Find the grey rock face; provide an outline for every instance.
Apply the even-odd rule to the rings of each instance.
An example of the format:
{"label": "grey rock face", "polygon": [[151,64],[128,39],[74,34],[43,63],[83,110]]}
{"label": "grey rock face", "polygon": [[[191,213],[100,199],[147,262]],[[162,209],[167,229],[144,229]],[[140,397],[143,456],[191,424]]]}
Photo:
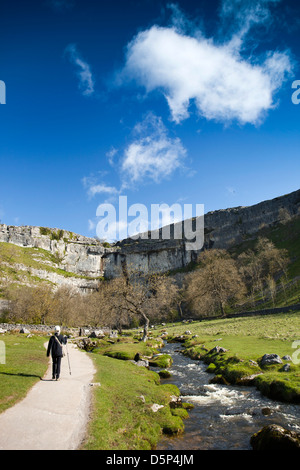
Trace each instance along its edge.
{"label": "grey rock face", "polygon": [[[124,268],[132,266],[141,273],[173,271],[184,268],[190,263],[196,260],[201,250],[196,251],[188,250],[187,239],[174,239],[174,225],[170,226],[171,239],[164,240],[160,229],[158,239],[151,239],[150,232],[148,239],[128,239],[118,242],[111,248],[104,247],[98,240],[79,235],[63,230],[27,226],[23,227],[0,225],[0,241],[14,244],[23,247],[37,247],[48,251],[55,255],[60,261],[59,268],[72,273],[96,279],[101,276],[109,278],[118,277]],[[215,248],[226,249],[233,245],[255,236],[262,227],[271,227],[281,221],[286,220],[300,214],[300,190],[292,193],[248,207],[238,207],[210,212],[204,215],[204,249]],[[196,226],[196,220],[192,219],[193,231]],[[86,289],[95,288],[95,285],[86,285]]]}
{"label": "grey rock face", "polygon": [[[238,207],[210,212],[204,215],[204,249],[215,248],[226,249],[245,240],[255,236],[260,229],[273,226],[277,223],[290,219],[300,214],[300,190],[292,193],[248,207]],[[163,240],[160,229],[160,239],[152,239],[149,232],[149,239],[140,239],[136,240],[128,239],[119,242],[115,245],[116,251],[104,254],[105,266],[105,276],[109,278],[117,277],[125,266],[133,266],[138,270],[145,273],[150,272],[165,272],[183,268],[197,259],[200,251],[187,251],[187,244],[185,239],[171,239],[174,232],[174,226],[170,225],[171,240]],[[195,223],[193,219],[193,230],[195,230]]]}
{"label": "grey rock face", "polygon": [[86,237],[62,230],[36,227],[26,226],[14,226],[0,225],[0,242],[11,243],[21,247],[40,248],[50,252],[60,260],[59,268],[72,273],[95,278],[103,275],[103,261],[101,257],[111,249],[105,247],[96,239]]}

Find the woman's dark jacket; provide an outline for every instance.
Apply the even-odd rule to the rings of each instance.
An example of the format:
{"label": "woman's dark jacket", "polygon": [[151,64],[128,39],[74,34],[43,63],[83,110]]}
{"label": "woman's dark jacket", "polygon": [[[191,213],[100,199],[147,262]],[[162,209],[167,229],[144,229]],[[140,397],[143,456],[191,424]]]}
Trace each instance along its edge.
{"label": "woman's dark jacket", "polygon": [[55,334],[50,338],[47,350],[47,357],[49,357],[51,351],[51,354],[52,358],[55,357],[63,357],[63,353],[62,346],[60,345],[68,343],[67,342],[67,338],[61,335]]}

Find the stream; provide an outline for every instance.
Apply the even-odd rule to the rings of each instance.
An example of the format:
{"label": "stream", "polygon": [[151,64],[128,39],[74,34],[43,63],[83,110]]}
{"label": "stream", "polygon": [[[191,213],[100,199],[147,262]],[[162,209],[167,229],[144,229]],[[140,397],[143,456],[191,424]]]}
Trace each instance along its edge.
{"label": "stream", "polygon": [[213,375],[205,372],[207,366],[201,361],[195,361],[183,355],[179,352],[182,348],[181,344],[167,343],[163,349],[163,353],[170,354],[173,359],[173,364],[169,370],[172,375],[169,379],[162,379],[160,383],[171,383],[177,386],[181,393],[182,401],[194,404],[194,409],[188,411],[190,417],[185,420],[185,433],[178,437],[163,437],[156,450],[252,450],[250,443],[250,437],[264,426],[271,424],[277,424],[294,431],[300,432],[300,406],[274,401],[263,396],[255,387],[208,384]]}

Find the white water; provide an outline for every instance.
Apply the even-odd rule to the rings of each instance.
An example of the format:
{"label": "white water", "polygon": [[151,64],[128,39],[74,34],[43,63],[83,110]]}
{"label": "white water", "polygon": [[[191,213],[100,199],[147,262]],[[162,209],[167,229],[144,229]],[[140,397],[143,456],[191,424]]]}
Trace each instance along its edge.
{"label": "white water", "polygon": [[[183,401],[193,403],[195,408],[189,412],[189,418],[185,420],[185,432],[182,436],[174,438],[164,438],[157,447],[158,450],[189,450],[193,449],[206,450],[251,450],[250,437],[264,426],[270,424],[277,424],[291,430],[300,431],[300,406],[273,401],[265,397],[254,387],[232,386],[208,384],[213,375],[205,372],[207,366],[200,361],[194,361],[177,351],[182,347],[177,344],[166,344],[164,352],[172,355],[173,363],[169,370],[173,376],[169,379],[164,379],[161,383],[173,383],[180,389]],[[270,414],[265,416],[262,410],[267,409]]]}

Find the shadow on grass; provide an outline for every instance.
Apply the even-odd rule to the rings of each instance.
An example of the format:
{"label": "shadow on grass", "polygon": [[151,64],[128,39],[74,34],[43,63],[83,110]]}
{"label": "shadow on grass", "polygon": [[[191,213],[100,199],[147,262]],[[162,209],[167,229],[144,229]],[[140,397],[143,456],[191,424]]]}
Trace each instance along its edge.
{"label": "shadow on grass", "polygon": [[2,372],[0,372],[0,375],[16,376],[19,377],[32,377],[39,378],[41,380],[48,380],[46,379],[42,379],[44,378],[39,375],[34,374],[18,373]]}

